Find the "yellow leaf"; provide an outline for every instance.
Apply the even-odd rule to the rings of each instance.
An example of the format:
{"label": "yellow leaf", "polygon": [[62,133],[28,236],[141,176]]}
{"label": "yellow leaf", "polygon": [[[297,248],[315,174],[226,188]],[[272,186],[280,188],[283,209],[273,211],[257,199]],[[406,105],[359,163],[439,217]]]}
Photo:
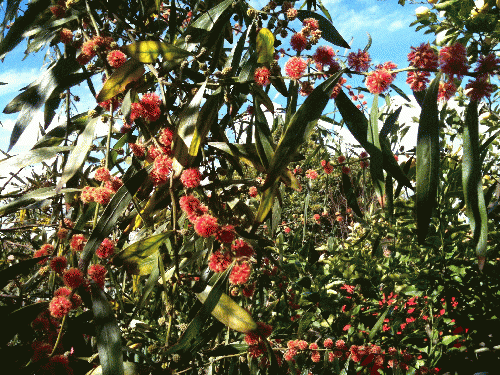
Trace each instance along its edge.
{"label": "yellow leaf", "polygon": [[256,45],[258,56],[257,62],[263,64],[269,64],[273,61],[274,51],[274,36],[270,30],[266,28],[262,28],[259,32],[256,39]]}
{"label": "yellow leaf", "polygon": [[140,41],[123,47],[123,51],[128,55],[141,63],[150,64],[155,63],[160,54],[164,60],[171,61],[182,59],[190,55],[191,53],[185,50],[172,45],[157,41]]}
{"label": "yellow leaf", "polygon": [[107,81],[104,84],[101,90],[97,96],[97,102],[103,102],[108,100],[123,92],[128,84],[139,79],[144,74],[145,70],[143,64],[133,59],[130,59],[114,71]]}

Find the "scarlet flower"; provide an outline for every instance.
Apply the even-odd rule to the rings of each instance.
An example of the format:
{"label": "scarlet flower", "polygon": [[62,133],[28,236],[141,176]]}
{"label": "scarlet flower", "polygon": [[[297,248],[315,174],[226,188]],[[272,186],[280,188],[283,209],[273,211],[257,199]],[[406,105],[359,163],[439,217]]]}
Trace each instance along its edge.
{"label": "scarlet flower", "polygon": [[300,33],[296,33],[291,37],[290,42],[292,49],[300,53],[302,51],[306,48],[307,44],[307,39],[303,34],[299,32]]}
{"label": "scarlet flower", "polygon": [[344,165],[341,169],[342,169],[342,173],[347,174],[351,173],[350,172],[350,168]]}
{"label": "scarlet flower", "polygon": [[127,60],[127,56],[122,52],[119,50],[111,50],[107,55],[107,60],[109,64],[112,68],[118,68],[124,64]]}
{"label": "scarlet flower", "polygon": [[309,349],[311,350],[315,350],[319,348],[317,343],[312,343],[309,345]]}
{"label": "scarlet flower", "polygon": [[73,375],[73,370],[69,365],[69,361],[67,357],[63,355],[57,355],[50,358],[48,363],[47,363],[41,367],[42,373],[51,374],[62,374]]}
{"label": "scarlet flower", "polygon": [[406,83],[408,83],[413,91],[421,91],[425,90],[429,81],[429,79],[430,73],[425,71],[420,72],[408,71],[407,76]]}
{"label": "scarlet flower", "polygon": [[63,277],[64,284],[70,288],[75,289],[79,287],[82,283],[84,281],[84,277],[82,273],[79,269],[75,268],[71,268],[64,272]]}
{"label": "scarlet flower", "polygon": [[86,204],[94,201],[94,189],[96,188],[89,186],[85,186],[82,190],[82,192],[80,198],[84,204]]}
{"label": "scarlet flower", "polygon": [[239,264],[236,264],[233,268],[229,277],[229,280],[231,284],[233,284],[237,285],[246,283],[248,280],[251,272],[251,268],[249,264],[247,262],[243,262]]}
{"label": "scarlet flower", "polygon": [[309,344],[308,345],[307,341],[303,340],[297,340],[297,346],[300,350],[304,350],[308,348]]}
{"label": "scarlet flower", "polygon": [[352,325],[348,324],[343,327],[343,331],[347,331],[352,327],[350,326]]}
{"label": "scarlet flower", "polygon": [[159,137],[159,143],[166,147],[170,147],[173,139],[173,133],[171,129],[167,127],[161,130]]}
{"label": "scarlet flower", "polygon": [[258,193],[258,191],[256,187],[255,186],[251,186],[249,189],[249,193],[250,197],[256,197]]}
{"label": "scarlet flower", "polygon": [[298,57],[293,57],[289,59],[285,65],[285,71],[288,76],[293,79],[300,79],[302,76],[307,66],[307,64],[302,58]]}
{"label": "scarlet flower", "polygon": [[52,345],[46,342],[35,341],[31,346],[34,352],[32,358],[30,359],[34,362],[37,362],[43,359],[48,358],[52,350]]}
{"label": "scarlet flower", "polygon": [[89,267],[87,274],[93,280],[102,288],[104,288],[105,279],[107,272],[107,271],[105,267],[99,264],[94,264]]}
{"label": "scarlet flower", "polygon": [[489,53],[491,54],[480,56],[477,61],[478,65],[474,70],[480,74],[483,75],[493,74],[499,71],[500,69],[500,58],[497,58],[495,54],[493,53]]}
{"label": "scarlet flower", "polygon": [[100,245],[96,251],[96,255],[100,258],[103,259],[107,259],[111,256],[113,255],[115,248],[115,243],[107,238],[105,238]]}
{"label": "scarlet flower", "polygon": [[321,220],[321,216],[318,214],[314,214],[313,216],[314,220],[319,221]]}
{"label": "scarlet flower", "polygon": [[270,77],[271,75],[269,70],[265,67],[260,67],[255,70],[254,75],[254,80],[256,84],[262,87],[270,84]]}
{"label": "scarlet flower", "polygon": [[334,344],[332,339],[330,338],[328,338],[324,340],[323,345],[324,347],[329,349],[334,347],[333,346]]}
{"label": "scarlet flower", "polygon": [[84,42],[81,48],[81,53],[90,59],[96,55],[96,49],[97,47],[94,39],[87,40],[89,41]]}
{"label": "scarlet flower", "polygon": [[[34,258],[38,258],[50,255],[49,252],[53,252],[54,248],[51,244],[44,244],[40,249],[34,252],[33,257]],[[47,261],[47,259],[44,259],[37,263],[40,264],[45,264]]]}
{"label": "scarlet flower", "polygon": [[181,197],[179,201],[181,209],[187,214],[189,220],[194,223],[197,218],[208,212],[208,208],[201,204],[201,202],[195,197],[191,195]]}
{"label": "scarlet flower", "polygon": [[488,76],[479,76],[474,80],[469,82],[465,87],[466,91],[466,95],[470,97],[474,101],[480,101],[484,97],[489,97],[495,90],[496,86],[488,82]]}
{"label": "scarlet flower", "polygon": [[180,179],[185,188],[195,188],[199,186],[200,184],[201,175],[198,169],[199,168],[191,168],[184,170],[181,175]]}
{"label": "scarlet flower", "polygon": [[327,174],[327,175],[332,173],[334,168],[329,162],[326,162],[323,166],[324,173]]}
{"label": "scarlet flower", "polygon": [[284,228],[284,232],[287,234],[289,234],[291,232],[291,228],[287,226]]}
{"label": "scarlet flower", "polygon": [[297,354],[297,350],[295,349],[289,349],[284,353],[284,357],[283,358],[287,361],[292,361],[293,359]]}
{"label": "scarlet flower", "polygon": [[317,19],[313,18],[307,18],[303,20],[303,26],[308,28],[312,31],[314,31],[318,29],[319,27],[319,23]]}
{"label": "scarlet flower", "polygon": [[341,91],[343,84],[344,84],[348,81],[345,78],[341,77],[333,89],[331,94],[330,99],[335,99]]}
{"label": "scarlet flower", "polygon": [[311,358],[312,362],[318,363],[318,361],[319,363],[321,359],[321,355],[320,352],[316,351],[315,351],[311,353]]}
{"label": "scarlet flower", "polygon": [[143,115],[146,120],[151,122],[155,121],[159,119],[161,114],[160,104],[161,102],[158,96],[154,93],[147,93],[142,96],[140,103],[144,109]]}
{"label": "scarlet flower", "polygon": [[49,8],[52,14],[58,19],[64,17],[66,13],[65,8],[59,5],[54,5],[56,6],[52,6]]}
{"label": "scarlet flower", "polygon": [[219,228],[216,218],[208,214],[204,214],[196,219],[194,226],[195,232],[199,235],[203,237],[209,237],[217,232]]}
{"label": "scarlet flower", "polygon": [[68,264],[66,257],[62,256],[57,256],[52,259],[50,263],[50,266],[53,271],[61,275],[66,268]]}
{"label": "scarlet flower", "polygon": [[468,69],[467,53],[465,47],[458,42],[450,46],[443,47],[439,52],[439,65],[442,72],[449,75],[451,79],[456,75],[459,80],[467,71]]}
{"label": "scarlet flower", "polygon": [[306,177],[313,180],[317,178],[318,178],[319,175],[318,175],[317,171],[313,170],[312,171],[311,169],[306,171]]}
{"label": "scarlet flower", "polygon": [[341,339],[340,339],[336,341],[335,345],[337,349],[345,349],[345,341]]}
{"label": "scarlet flower", "polygon": [[293,20],[296,18],[298,13],[297,9],[293,8],[291,8],[287,10],[286,13],[287,18],[292,21]]}
{"label": "scarlet flower", "polygon": [[225,225],[227,226],[220,227],[218,231],[215,236],[218,241],[224,243],[232,243],[235,237],[235,233],[234,226],[232,225]]}
{"label": "scarlet flower", "polygon": [[53,297],[49,305],[49,310],[52,316],[56,318],[61,318],[68,314],[72,307],[72,304],[67,298],[60,296],[57,297]]}
{"label": "scarlet flower", "polygon": [[299,92],[301,96],[307,96],[311,94],[314,89],[314,88],[311,82],[309,81],[303,81],[305,82],[301,82],[301,87]]}
{"label": "scarlet flower", "polygon": [[225,252],[223,253],[218,250],[214,252],[213,252],[209,260],[209,268],[215,272],[219,273],[224,271],[228,268],[232,261],[232,256],[230,252]]}
{"label": "scarlet flower", "polygon": [[373,94],[378,94],[383,92],[387,90],[390,86],[394,79],[393,75],[385,69],[380,69],[372,72],[366,77],[365,84],[369,91]]}
{"label": "scarlet flower", "polygon": [[101,204],[102,206],[106,205],[110,202],[111,198],[111,195],[115,192],[105,186],[103,187],[98,187],[94,189],[93,194],[93,200],[97,203]]}
{"label": "scarlet flower", "polygon": [[367,71],[370,65],[371,59],[371,58],[368,52],[363,51],[359,49],[358,52],[350,52],[348,55],[348,66],[352,68],[354,71],[358,72],[362,72]]}
{"label": "scarlet flower", "polygon": [[132,152],[136,157],[141,159],[144,158],[145,154],[145,149],[144,145],[135,143],[129,143],[129,146]]}
{"label": "scarlet flower", "polygon": [[153,168],[150,174],[154,185],[159,185],[164,183],[167,181],[172,170],[172,165],[173,161],[169,156],[165,155],[160,155],[154,159]]}
{"label": "scarlet flower", "polygon": [[234,242],[234,243],[231,247],[232,250],[235,255],[235,257],[249,257],[253,256],[254,252],[254,249],[246,242],[243,240],[239,239]]}
{"label": "scarlet flower", "polygon": [[73,39],[73,34],[71,30],[66,28],[62,28],[59,34],[59,40],[64,44],[68,44],[72,43]]}
{"label": "scarlet flower", "polygon": [[129,119],[130,123],[134,122],[136,118],[143,118],[144,116],[144,109],[141,103],[132,103],[131,106],[130,114]]}
{"label": "scarlet flower", "polygon": [[447,82],[441,82],[439,83],[438,96],[438,100],[442,100],[446,101],[450,99],[454,95],[457,90],[457,88],[451,79]]}
{"label": "scarlet flower", "polygon": [[94,178],[95,180],[103,182],[108,181],[110,178],[110,171],[105,167],[101,167],[96,170]]}
{"label": "scarlet flower", "polygon": [[438,65],[438,56],[428,43],[423,43],[418,47],[411,47],[411,51],[408,55],[408,60],[412,66],[419,68],[426,69],[437,69]]}
{"label": "scarlet flower", "polygon": [[113,97],[113,98],[106,101],[102,102],[99,103],[99,106],[103,108],[107,111],[110,111],[112,107],[113,112],[114,112],[120,107],[121,103],[121,99],[120,99],[117,97]]}

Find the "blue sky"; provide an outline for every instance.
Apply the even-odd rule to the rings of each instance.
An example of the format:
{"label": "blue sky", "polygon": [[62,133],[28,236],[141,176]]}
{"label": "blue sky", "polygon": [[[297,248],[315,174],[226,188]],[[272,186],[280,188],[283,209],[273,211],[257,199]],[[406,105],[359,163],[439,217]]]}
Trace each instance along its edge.
{"label": "blue sky", "polygon": [[[411,47],[434,39],[433,35],[425,35],[421,32],[415,32],[415,28],[408,25],[415,20],[415,9],[422,4],[408,4],[403,7],[397,4],[397,0],[378,1],[374,0],[324,0],[323,4],[327,7],[332,17],[334,25],[346,41],[352,46],[352,50],[356,51],[364,48],[368,40],[367,32],[372,36],[372,45],[369,51],[375,64],[391,61],[395,62],[399,67],[407,67],[407,56]],[[30,55],[23,62],[25,42],[19,47],[6,56],[0,70],[0,81],[8,84],[0,86],[0,107],[1,111],[18,93],[20,89],[35,80],[40,74],[44,56],[46,51],[41,51],[36,55]],[[6,151],[11,131],[18,114],[7,115],[0,112],[0,122],[4,125],[0,129],[0,149]],[[39,115],[21,138],[19,144],[12,150],[11,154],[27,150],[37,139]],[[408,93],[411,92],[405,83],[406,75],[400,73],[394,83]],[[83,105],[87,104],[86,108],[90,108],[96,103],[92,103],[90,95],[86,95],[83,99]],[[355,77],[347,83],[354,87],[362,84],[361,78]],[[251,5],[260,9],[268,1],[251,1]],[[339,54],[343,56],[346,50],[339,48]],[[292,24],[300,30],[300,23]],[[327,44],[322,40],[318,45]],[[369,104],[371,99],[367,95]],[[334,108],[327,108],[327,112]]]}

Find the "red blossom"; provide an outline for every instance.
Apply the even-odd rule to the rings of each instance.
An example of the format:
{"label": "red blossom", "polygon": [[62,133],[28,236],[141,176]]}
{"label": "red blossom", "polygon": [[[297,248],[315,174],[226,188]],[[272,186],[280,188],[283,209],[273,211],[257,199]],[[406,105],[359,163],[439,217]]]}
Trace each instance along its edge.
{"label": "red blossom", "polygon": [[248,262],[243,262],[235,265],[231,271],[229,278],[230,283],[233,284],[237,285],[246,283],[248,280],[251,272],[251,268]]}
{"label": "red blossom", "polygon": [[140,103],[143,108],[143,115],[146,120],[151,122],[155,121],[159,119],[161,114],[160,104],[161,102],[158,96],[154,93],[147,93],[142,96]]}
{"label": "red blossom", "polygon": [[224,271],[228,268],[232,261],[232,256],[230,252],[225,252],[223,253],[218,250],[214,252],[213,252],[209,260],[209,268],[215,272],[219,273]]}
{"label": "red blossom", "polygon": [[270,70],[265,67],[260,67],[255,70],[254,75],[254,80],[257,85],[262,86],[266,86],[270,84]]}
{"label": "red blossom", "polygon": [[458,42],[450,46],[443,47],[439,52],[439,65],[442,72],[449,75],[452,79],[455,75],[459,79],[467,72],[468,68],[467,53],[465,48],[462,44]]}
{"label": "red blossom", "polygon": [[119,188],[123,186],[123,182],[119,177],[115,176],[111,176],[111,178],[105,183],[104,187],[109,190],[113,193],[115,193],[117,192]]}
{"label": "red blossom", "polygon": [[66,298],[62,296],[57,296],[59,297],[54,297],[51,301],[49,305],[49,310],[52,316],[56,318],[61,318],[68,314],[72,307],[72,305],[70,301]]}
{"label": "red blossom", "polygon": [[450,99],[454,95],[457,90],[457,88],[451,79],[450,81],[446,82],[441,82],[439,83],[438,96],[438,100],[442,100],[446,101]]}
{"label": "red blossom", "polygon": [[333,348],[334,344],[332,339],[330,338],[328,338],[324,340],[323,345],[324,347],[329,349],[332,348]]}
{"label": "red blossom", "polygon": [[53,271],[61,275],[66,268],[68,264],[66,257],[62,256],[57,256],[52,259],[50,263],[50,266]]}
{"label": "red blossom", "polygon": [[380,69],[372,72],[366,77],[365,84],[369,91],[373,94],[378,94],[383,92],[387,90],[390,86],[394,79],[393,75],[385,69]]}
{"label": "red blossom", "polygon": [[307,18],[303,20],[303,27],[306,27],[313,31],[317,30],[319,27],[319,23],[317,19],[313,18]]}
{"label": "red blossom", "polygon": [[105,186],[101,187],[98,187],[94,189],[93,194],[93,200],[97,203],[98,203],[102,205],[106,205],[110,202],[112,194],[114,194],[114,191],[110,189]]}
{"label": "red blossom", "polygon": [[253,256],[254,252],[254,249],[246,242],[243,240],[239,239],[234,242],[234,243],[231,247],[232,250],[235,255],[235,257],[249,257]]}
{"label": "red blossom", "polygon": [[250,197],[256,197],[258,195],[258,191],[256,187],[255,186],[251,186],[249,189],[249,193]]}
{"label": "red blossom", "polygon": [[169,156],[165,155],[160,155],[154,159],[153,168],[150,174],[152,180],[154,185],[159,185],[165,183],[168,179],[172,170],[172,165],[173,161]]}
{"label": "red blossom", "polygon": [[411,47],[411,51],[408,55],[408,60],[411,64],[413,66],[418,68],[435,70],[438,66],[438,56],[428,43],[423,43],[418,47]]}
{"label": "red blossom", "polygon": [[202,205],[200,201],[195,197],[191,195],[181,197],[179,201],[181,209],[187,214],[189,220],[193,223],[195,222],[197,218],[208,212],[208,208],[206,206]]}
{"label": "red blossom", "polygon": [[122,52],[119,50],[113,50],[109,52],[107,56],[107,60],[109,64],[112,68],[118,68],[124,64],[127,60],[127,56]]}
{"label": "red blossom", "polygon": [[466,91],[465,90],[466,95],[470,97],[474,101],[479,101],[485,97],[489,97],[495,90],[496,86],[488,82],[488,76],[479,76],[474,80],[469,82],[465,87]]}
{"label": "red blossom", "polygon": [[412,71],[408,71],[407,76],[406,83],[408,83],[413,91],[421,91],[425,90],[429,81],[429,79],[430,73],[425,71],[418,72]]}
{"label": "red blossom", "polygon": [[94,176],[94,179],[98,181],[105,182],[109,180],[110,178],[110,171],[105,167],[101,167],[97,169]]}
{"label": "red blossom", "polygon": [[302,51],[306,48],[307,44],[307,38],[301,33],[296,33],[291,37],[290,42],[292,49],[300,53]]}
{"label": "red blossom", "polygon": [[302,58],[298,57],[293,57],[289,59],[285,65],[285,71],[288,76],[293,79],[300,79],[302,76],[307,66],[307,64]]}
{"label": "red blossom", "polygon": [[94,264],[89,267],[88,272],[87,272],[89,277],[93,280],[102,288],[104,288],[105,279],[107,272],[106,268],[103,266],[98,264]]}
{"label": "red blossom", "polygon": [[358,52],[350,52],[348,55],[348,66],[352,68],[354,71],[359,72],[363,72],[367,71],[370,65],[371,59],[371,58],[368,52],[363,51],[359,49]]}
{"label": "red blossom", "polygon": [[59,34],[59,40],[64,44],[68,44],[72,43],[73,39],[73,34],[71,30],[66,28],[62,28]]}
{"label": "red blossom", "polygon": [[70,243],[70,248],[74,251],[76,251],[81,252],[83,249],[87,241],[83,234],[76,234],[72,236]]}
{"label": "red blossom", "polygon": [[227,226],[220,227],[218,231],[215,236],[218,241],[224,243],[232,243],[235,237],[235,233],[234,226],[232,225],[225,225]]}
{"label": "red blossom", "polygon": [[64,284],[70,288],[75,289],[79,287],[83,282],[84,281],[84,277],[82,273],[79,269],[75,268],[71,268],[64,272],[63,276]]}
{"label": "red blossom", "polygon": [[107,259],[111,256],[112,256],[115,250],[115,243],[107,238],[105,238],[100,245],[96,251],[96,255],[100,258],[103,259]]}
{"label": "red blossom", "polygon": [[52,6],[49,8],[51,12],[57,19],[65,17],[66,11],[64,7],[59,5],[54,5],[56,6]]}
{"label": "red blossom", "polygon": [[200,184],[201,175],[198,168],[190,168],[185,170],[184,170],[181,175],[180,179],[184,187],[189,188],[195,188],[199,186]]}
{"label": "red blossom", "polygon": [[145,149],[144,145],[135,143],[129,143],[129,146],[131,150],[136,157],[141,159],[144,158],[145,154]]}
{"label": "red blossom", "polygon": [[219,228],[216,218],[208,214],[204,214],[196,219],[194,226],[195,232],[199,235],[203,237],[209,237],[217,232]]}
{"label": "red blossom", "polygon": [[144,116],[144,109],[141,103],[132,103],[131,106],[129,120],[130,123],[134,122],[137,118],[143,118]]}
{"label": "red blossom", "polygon": [[167,127],[161,130],[160,134],[158,139],[159,143],[168,148],[170,147],[173,139],[173,133],[171,129]]}
{"label": "red blossom", "polygon": [[317,171],[313,170],[312,171],[311,169],[306,171],[306,177],[313,180],[317,178],[318,178],[319,175],[318,175]]}
{"label": "red blossom", "polygon": [[500,58],[497,58],[493,52],[489,54],[480,56],[477,61],[478,65],[474,70],[480,74],[485,75],[497,73],[500,69]]}

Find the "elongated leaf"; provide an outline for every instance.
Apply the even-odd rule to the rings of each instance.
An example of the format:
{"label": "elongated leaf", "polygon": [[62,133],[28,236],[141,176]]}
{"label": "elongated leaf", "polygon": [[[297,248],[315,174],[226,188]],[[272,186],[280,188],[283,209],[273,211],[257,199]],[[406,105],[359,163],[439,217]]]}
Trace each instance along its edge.
{"label": "elongated leaf", "polygon": [[56,188],[56,191],[60,191],[65,183],[68,182],[81,167],[85,161],[92,145],[94,138],[95,129],[98,121],[99,121],[99,116],[94,118],[90,119],[84,131],[79,137],[75,146],[69,155],[63,172],[60,180]]}
{"label": "elongated leaf", "polygon": [[[93,231],[80,256],[78,267],[85,275],[89,263],[97,248],[102,242],[113,230],[119,218],[131,201],[133,196],[148,177],[148,172],[144,169],[137,171],[133,165],[127,171],[124,178],[124,185],[115,193],[110,202],[106,207]],[[131,173],[134,175],[130,177]]]}
{"label": "elongated leaf", "polygon": [[260,64],[272,64],[274,57],[274,36],[270,30],[266,28],[262,28],[257,35],[256,42],[256,46],[258,58],[257,61]]}
{"label": "elongated leaf", "polygon": [[497,137],[500,133],[500,131],[498,131],[495,133],[486,140],[480,147],[480,156],[481,164],[483,163],[485,158],[487,154],[488,148],[491,144]]}
{"label": "elongated leaf", "polygon": [[11,114],[11,111],[22,111],[17,119],[11,134],[8,152],[15,145],[20,137],[31,122],[35,114],[46,102],[56,88],[64,85],[69,76],[80,67],[74,58],[61,58],[48,69],[43,74],[39,79],[31,84],[24,92],[20,94],[9,103],[3,111]]}
{"label": "elongated leaf", "polygon": [[288,164],[300,145],[305,141],[305,137],[308,126],[311,121],[317,121],[320,117],[330,98],[332,91],[343,72],[342,70],[326,80],[313,90],[290,120],[284,133],[277,147],[273,158],[270,164],[267,177],[263,187],[265,189],[273,185],[279,175],[281,175],[284,169]]}
{"label": "elongated leaf", "polygon": [[46,187],[25,194],[19,198],[0,207],[0,216],[2,216],[15,212],[20,209],[28,206],[36,202],[42,201],[46,199],[54,197],[56,195],[66,193],[77,192],[81,189],[63,189],[58,192],[52,187]]}
{"label": "elongated leaf", "polygon": [[189,154],[189,149],[194,136],[197,123],[200,116],[200,108],[206,88],[206,82],[201,86],[198,90],[188,105],[186,105],[179,116],[179,123],[176,134],[174,134],[172,148],[175,160],[184,167],[189,166],[192,159]]}
{"label": "elongated leaf", "polygon": [[400,89],[400,88],[393,84],[392,84],[389,86],[393,89],[408,102],[411,102],[410,98],[405,94],[403,90]]}
{"label": "elongated leaf", "polygon": [[70,151],[74,148],[71,146],[63,146],[59,147],[52,147],[40,148],[0,161],[0,170],[3,170],[5,168],[23,168],[29,165],[33,165],[52,158],[58,154],[65,151]]}
{"label": "elongated leaf", "polygon": [[274,151],[275,147],[273,143],[271,134],[267,120],[260,106],[261,102],[257,96],[254,96],[255,126],[255,132],[256,148],[262,165],[267,169],[274,155]]}
{"label": "elongated leaf", "polygon": [[99,355],[99,359],[102,369],[102,375],[124,375],[124,369],[121,336],[121,332],[119,328],[112,308],[103,290],[93,282],[91,286],[92,304],[92,309],[94,316],[94,323],[96,331],[96,338]]}
{"label": "elongated leaf", "polygon": [[2,333],[0,336],[0,344],[3,346],[8,343],[13,336],[22,329],[30,325],[31,323],[39,314],[47,309],[49,304],[48,302],[40,302],[38,303],[32,304],[21,308],[11,312],[3,321],[2,329]]}
{"label": "elongated leaf", "polygon": [[[383,209],[385,205],[385,184],[383,170],[383,158],[372,157],[370,164],[370,173],[372,178],[372,182],[379,202]],[[378,155],[382,155],[379,138],[378,125],[378,94],[375,94],[374,97],[368,125],[367,141],[373,146],[373,151]]]}
{"label": "elongated leaf", "polygon": [[172,63],[176,62],[180,63],[183,59],[192,54],[190,52],[170,44],[158,41],[139,41],[123,47],[123,52],[139,62],[146,64],[152,64],[156,62],[158,57],[161,55],[163,59]]}
{"label": "elongated leaf", "polygon": [[373,340],[373,339],[382,326],[385,318],[391,308],[392,307],[387,307],[375,324],[369,334],[368,340]]}
{"label": "elongated leaf", "polygon": [[319,28],[322,32],[321,37],[330,42],[335,45],[346,48],[350,49],[349,45],[342,37],[335,28],[330,21],[324,17],[314,12],[307,10],[298,10],[297,18],[298,18],[302,21],[307,18],[313,18],[317,20],[319,24]]}
{"label": "elongated leaf", "polygon": [[431,83],[426,93],[421,112],[417,137],[416,156],[416,200],[417,222],[417,233],[419,242],[424,243],[428,230],[433,210],[435,206],[439,175],[440,162],[439,157],[439,124],[437,98],[440,78],[440,74],[437,74],[435,79]]}
{"label": "elongated leaf", "polygon": [[402,108],[401,105],[396,111],[392,113],[387,117],[381,130],[379,136],[381,137],[385,137],[392,133],[395,129],[395,125],[401,112]]}
{"label": "elongated leaf", "polygon": [[255,225],[262,223],[266,218],[273,205],[274,199],[277,194],[279,186],[279,181],[275,181],[272,186],[268,187],[261,195],[261,201],[257,212],[255,218]]}
{"label": "elongated leaf", "polygon": [[152,236],[141,240],[134,243],[130,245],[121,252],[116,255],[114,261],[118,260],[127,263],[133,262],[138,264],[145,259],[156,253],[161,245],[169,238],[173,231],[167,231],[167,232]]}
{"label": "elongated leaf", "polygon": [[4,269],[0,271],[0,290],[11,280],[20,275],[28,275],[30,271],[33,267],[35,265],[42,260],[47,257],[38,257],[40,258],[35,258],[22,261],[18,263]]}
{"label": "elongated leaf", "polygon": [[342,173],[342,185],[343,191],[347,201],[348,206],[361,218],[363,215],[359,207],[357,198],[354,191],[350,178],[349,174]]}
{"label": "elongated leaf", "polygon": [[473,235],[473,245],[476,250],[476,255],[479,260],[479,268],[482,269],[486,255],[488,230],[487,225],[487,213],[482,184],[482,164],[480,158],[479,135],[479,126],[477,106],[477,101],[471,100],[467,108],[463,136],[462,178],[463,189],[466,206],[466,212]]}
{"label": "elongated leaf", "polygon": [[[129,318],[130,322],[134,318],[135,314],[143,308],[147,301],[149,296],[153,290],[159,277],[159,266],[155,266],[149,275],[148,279],[145,284],[140,298],[138,302],[137,302],[131,315]],[[158,256],[162,256],[159,254],[158,252]]]}
{"label": "elongated leaf", "polygon": [[143,64],[134,59],[128,59],[123,65],[116,69],[106,81],[96,98],[97,102],[104,102],[114,97],[124,91],[128,84],[137,80],[144,74],[145,70]]}
{"label": "elongated leaf", "polygon": [[21,41],[25,32],[32,27],[33,23],[43,11],[47,9],[52,2],[49,0],[36,0],[29,3],[28,7],[22,16],[17,18],[13,25],[10,28],[6,36],[0,42],[0,60],[3,60],[6,54],[16,47]]}

